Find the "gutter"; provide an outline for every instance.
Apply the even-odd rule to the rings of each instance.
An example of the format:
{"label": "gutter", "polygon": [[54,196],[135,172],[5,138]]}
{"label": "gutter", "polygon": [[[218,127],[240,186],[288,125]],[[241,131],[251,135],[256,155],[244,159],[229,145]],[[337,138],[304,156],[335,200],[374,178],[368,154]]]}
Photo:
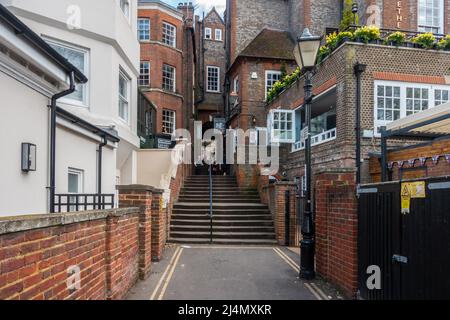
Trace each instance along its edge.
{"label": "gutter", "polygon": [[55,202],[56,168],[56,108],[57,110],[56,104],[57,100],[65,96],[69,95],[75,91],[75,73],[73,70],[70,74],[70,87],[69,89],[56,94],[51,98],[51,102],[50,109],[51,107],[50,134],[50,188],[50,213],[55,213]]}
{"label": "gutter", "polygon": [[103,147],[107,145],[108,141],[105,135],[102,137],[103,141],[99,144],[98,155],[98,177],[97,181],[98,185],[97,189],[98,195],[98,209],[104,209],[104,207],[102,199],[102,161]]}
{"label": "gutter", "polygon": [[356,78],[356,113],[355,111],[356,117],[355,121],[356,123],[355,127],[356,143],[356,160],[355,158],[356,164],[356,184],[358,187],[361,183],[361,90],[362,84],[361,78],[362,74],[366,71],[367,65],[357,62],[354,67],[354,71]]}

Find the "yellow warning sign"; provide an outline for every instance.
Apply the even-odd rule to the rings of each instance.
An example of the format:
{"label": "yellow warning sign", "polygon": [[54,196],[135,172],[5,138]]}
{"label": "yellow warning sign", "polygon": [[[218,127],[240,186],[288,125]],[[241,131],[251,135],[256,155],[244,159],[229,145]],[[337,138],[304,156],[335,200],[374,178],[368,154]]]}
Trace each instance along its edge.
{"label": "yellow warning sign", "polygon": [[406,215],[410,213],[411,198],[411,194],[409,188],[407,184],[402,184],[401,193],[401,213]]}
{"label": "yellow warning sign", "polygon": [[418,182],[414,182],[402,183],[401,192],[401,210],[402,214],[408,214],[410,213],[411,201],[412,198],[416,199],[417,198],[426,198],[426,185],[425,181],[420,181]]}

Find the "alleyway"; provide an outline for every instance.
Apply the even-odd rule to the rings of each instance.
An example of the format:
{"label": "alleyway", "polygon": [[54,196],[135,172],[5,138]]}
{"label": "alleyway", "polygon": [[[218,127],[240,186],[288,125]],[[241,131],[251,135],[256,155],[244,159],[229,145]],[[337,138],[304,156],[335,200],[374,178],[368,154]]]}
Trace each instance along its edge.
{"label": "alleyway", "polygon": [[134,300],[280,300],[322,300],[335,299],[336,295],[329,292],[320,281],[305,282],[298,279],[298,254],[285,248],[268,246],[263,247],[201,246],[172,246],[166,250],[165,255],[160,263],[155,263],[150,277],[145,281],[140,281],[131,291],[127,299]]}

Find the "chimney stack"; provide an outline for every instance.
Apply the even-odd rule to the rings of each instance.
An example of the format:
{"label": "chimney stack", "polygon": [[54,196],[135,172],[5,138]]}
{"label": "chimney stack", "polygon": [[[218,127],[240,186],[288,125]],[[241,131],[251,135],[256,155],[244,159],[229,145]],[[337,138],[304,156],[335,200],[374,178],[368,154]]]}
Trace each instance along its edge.
{"label": "chimney stack", "polygon": [[182,12],[184,16],[185,22],[188,26],[193,26],[194,17],[194,13],[195,9],[193,3],[191,2],[187,2],[181,3],[181,1],[178,5],[177,9]]}

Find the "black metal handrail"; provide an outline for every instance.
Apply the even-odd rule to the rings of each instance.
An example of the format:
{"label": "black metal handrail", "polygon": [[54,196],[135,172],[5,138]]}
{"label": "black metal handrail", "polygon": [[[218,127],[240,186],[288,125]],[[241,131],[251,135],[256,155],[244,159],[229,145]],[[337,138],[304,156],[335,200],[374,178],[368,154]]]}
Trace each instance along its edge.
{"label": "black metal handrail", "polygon": [[64,212],[72,212],[92,210],[105,209],[110,209],[114,208],[115,204],[115,194],[57,194],[55,196],[55,212],[59,213]]}
{"label": "black metal handrail", "polygon": [[213,165],[209,164],[209,199],[210,201],[209,206],[210,226],[210,242],[212,245],[213,239],[213,190],[212,171],[212,166]]}

